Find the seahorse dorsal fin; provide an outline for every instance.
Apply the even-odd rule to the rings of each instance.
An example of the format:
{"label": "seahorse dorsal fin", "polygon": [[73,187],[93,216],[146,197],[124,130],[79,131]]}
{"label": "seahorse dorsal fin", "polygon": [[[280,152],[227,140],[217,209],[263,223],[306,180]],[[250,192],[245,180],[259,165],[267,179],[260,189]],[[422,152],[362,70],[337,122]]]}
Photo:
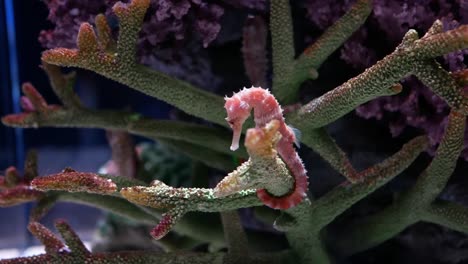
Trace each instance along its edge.
{"label": "seahorse dorsal fin", "polygon": [[297,148],[301,148],[300,147],[301,136],[302,134],[300,130],[289,125],[286,126],[291,130],[294,135],[294,146],[295,144]]}

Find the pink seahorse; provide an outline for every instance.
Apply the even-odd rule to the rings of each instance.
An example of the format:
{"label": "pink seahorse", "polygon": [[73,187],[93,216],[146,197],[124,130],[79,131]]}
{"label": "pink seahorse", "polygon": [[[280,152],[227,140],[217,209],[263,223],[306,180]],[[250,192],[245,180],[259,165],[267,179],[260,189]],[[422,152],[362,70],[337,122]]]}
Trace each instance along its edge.
{"label": "pink seahorse", "polygon": [[286,125],[283,115],[283,110],[273,95],[267,90],[257,87],[252,87],[247,89],[245,88],[228,99],[226,96],[225,108],[227,112],[227,120],[233,131],[233,136],[231,150],[235,151],[238,147],[243,124],[250,114],[251,110],[254,109],[254,120],[257,128],[263,127],[272,120],[276,120],[280,121],[280,126],[279,131],[282,137],[277,145],[277,150],[280,156],[287,166],[295,180],[294,189],[284,196],[278,197],[273,196],[264,189],[257,190],[257,195],[264,204],[272,208],[279,209],[287,209],[295,206],[301,202],[307,195],[308,183],[308,178],[302,161],[292,145],[299,142],[292,128]]}

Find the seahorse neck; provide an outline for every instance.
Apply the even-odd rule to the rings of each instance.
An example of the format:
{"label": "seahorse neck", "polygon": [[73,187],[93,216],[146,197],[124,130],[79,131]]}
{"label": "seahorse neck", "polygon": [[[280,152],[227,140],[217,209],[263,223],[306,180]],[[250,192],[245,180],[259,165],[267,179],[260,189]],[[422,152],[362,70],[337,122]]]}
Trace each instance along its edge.
{"label": "seahorse neck", "polygon": [[248,96],[244,96],[244,102],[246,102],[253,111],[255,122],[257,127],[262,127],[267,123],[274,119],[279,119],[277,120],[283,121],[282,112],[281,108],[276,100],[273,95],[268,92],[265,92],[265,90],[258,91],[254,91]]}

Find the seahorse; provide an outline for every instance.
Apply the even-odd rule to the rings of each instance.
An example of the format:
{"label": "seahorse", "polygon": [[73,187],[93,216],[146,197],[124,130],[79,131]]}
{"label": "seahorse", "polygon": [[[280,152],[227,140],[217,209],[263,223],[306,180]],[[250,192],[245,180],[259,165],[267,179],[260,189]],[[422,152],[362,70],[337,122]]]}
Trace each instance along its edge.
{"label": "seahorse", "polygon": [[279,133],[281,137],[277,145],[277,149],[278,153],[287,166],[295,181],[294,188],[289,193],[279,197],[274,196],[270,194],[264,189],[257,190],[257,195],[264,204],[275,209],[287,209],[296,206],[307,196],[308,182],[307,172],[300,157],[294,148],[293,144],[299,145],[299,141],[293,128],[286,125],[282,109],[275,97],[267,90],[260,87],[253,87],[249,88],[245,88],[232,96],[225,98],[225,108],[227,112],[227,116],[226,120],[229,124],[233,131],[232,143],[230,149],[233,151],[237,149],[239,145],[239,141],[242,129],[242,125],[249,116],[252,108],[254,112],[254,120],[257,128],[263,127],[272,120],[276,120],[280,121]]}

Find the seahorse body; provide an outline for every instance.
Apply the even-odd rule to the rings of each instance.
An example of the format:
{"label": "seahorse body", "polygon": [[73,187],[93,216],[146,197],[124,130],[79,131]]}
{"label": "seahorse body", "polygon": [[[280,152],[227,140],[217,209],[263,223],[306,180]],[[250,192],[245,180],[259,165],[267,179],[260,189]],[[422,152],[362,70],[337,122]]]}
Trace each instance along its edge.
{"label": "seahorse body", "polygon": [[258,87],[252,87],[247,89],[245,88],[231,97],[225,99],[225,108],[227,112],[227,121],[233,130],[233,137],[231,150],[236,150],[238,146],[243,124],[250,114],[250,110],[254,109],[254,120],[257,128],[265,126],[269,121],[274,120],[280,121],[280,126],[279,131],[282,137],[277,145],[277,149],[278,153],[285,163],[293,176],[295,181],[294,189],[289,193],[280,197],[273,196],[264,189],[257,190],[257,195],[264,204],[272,208],[279,209],[287,209],[298,204],[307,196],[308,178],[302,161],[295,150],[292,144],[296,143],[296,137],[292,129],[286,125],[283,115],[283,111],[275,98],[269,91]]}

